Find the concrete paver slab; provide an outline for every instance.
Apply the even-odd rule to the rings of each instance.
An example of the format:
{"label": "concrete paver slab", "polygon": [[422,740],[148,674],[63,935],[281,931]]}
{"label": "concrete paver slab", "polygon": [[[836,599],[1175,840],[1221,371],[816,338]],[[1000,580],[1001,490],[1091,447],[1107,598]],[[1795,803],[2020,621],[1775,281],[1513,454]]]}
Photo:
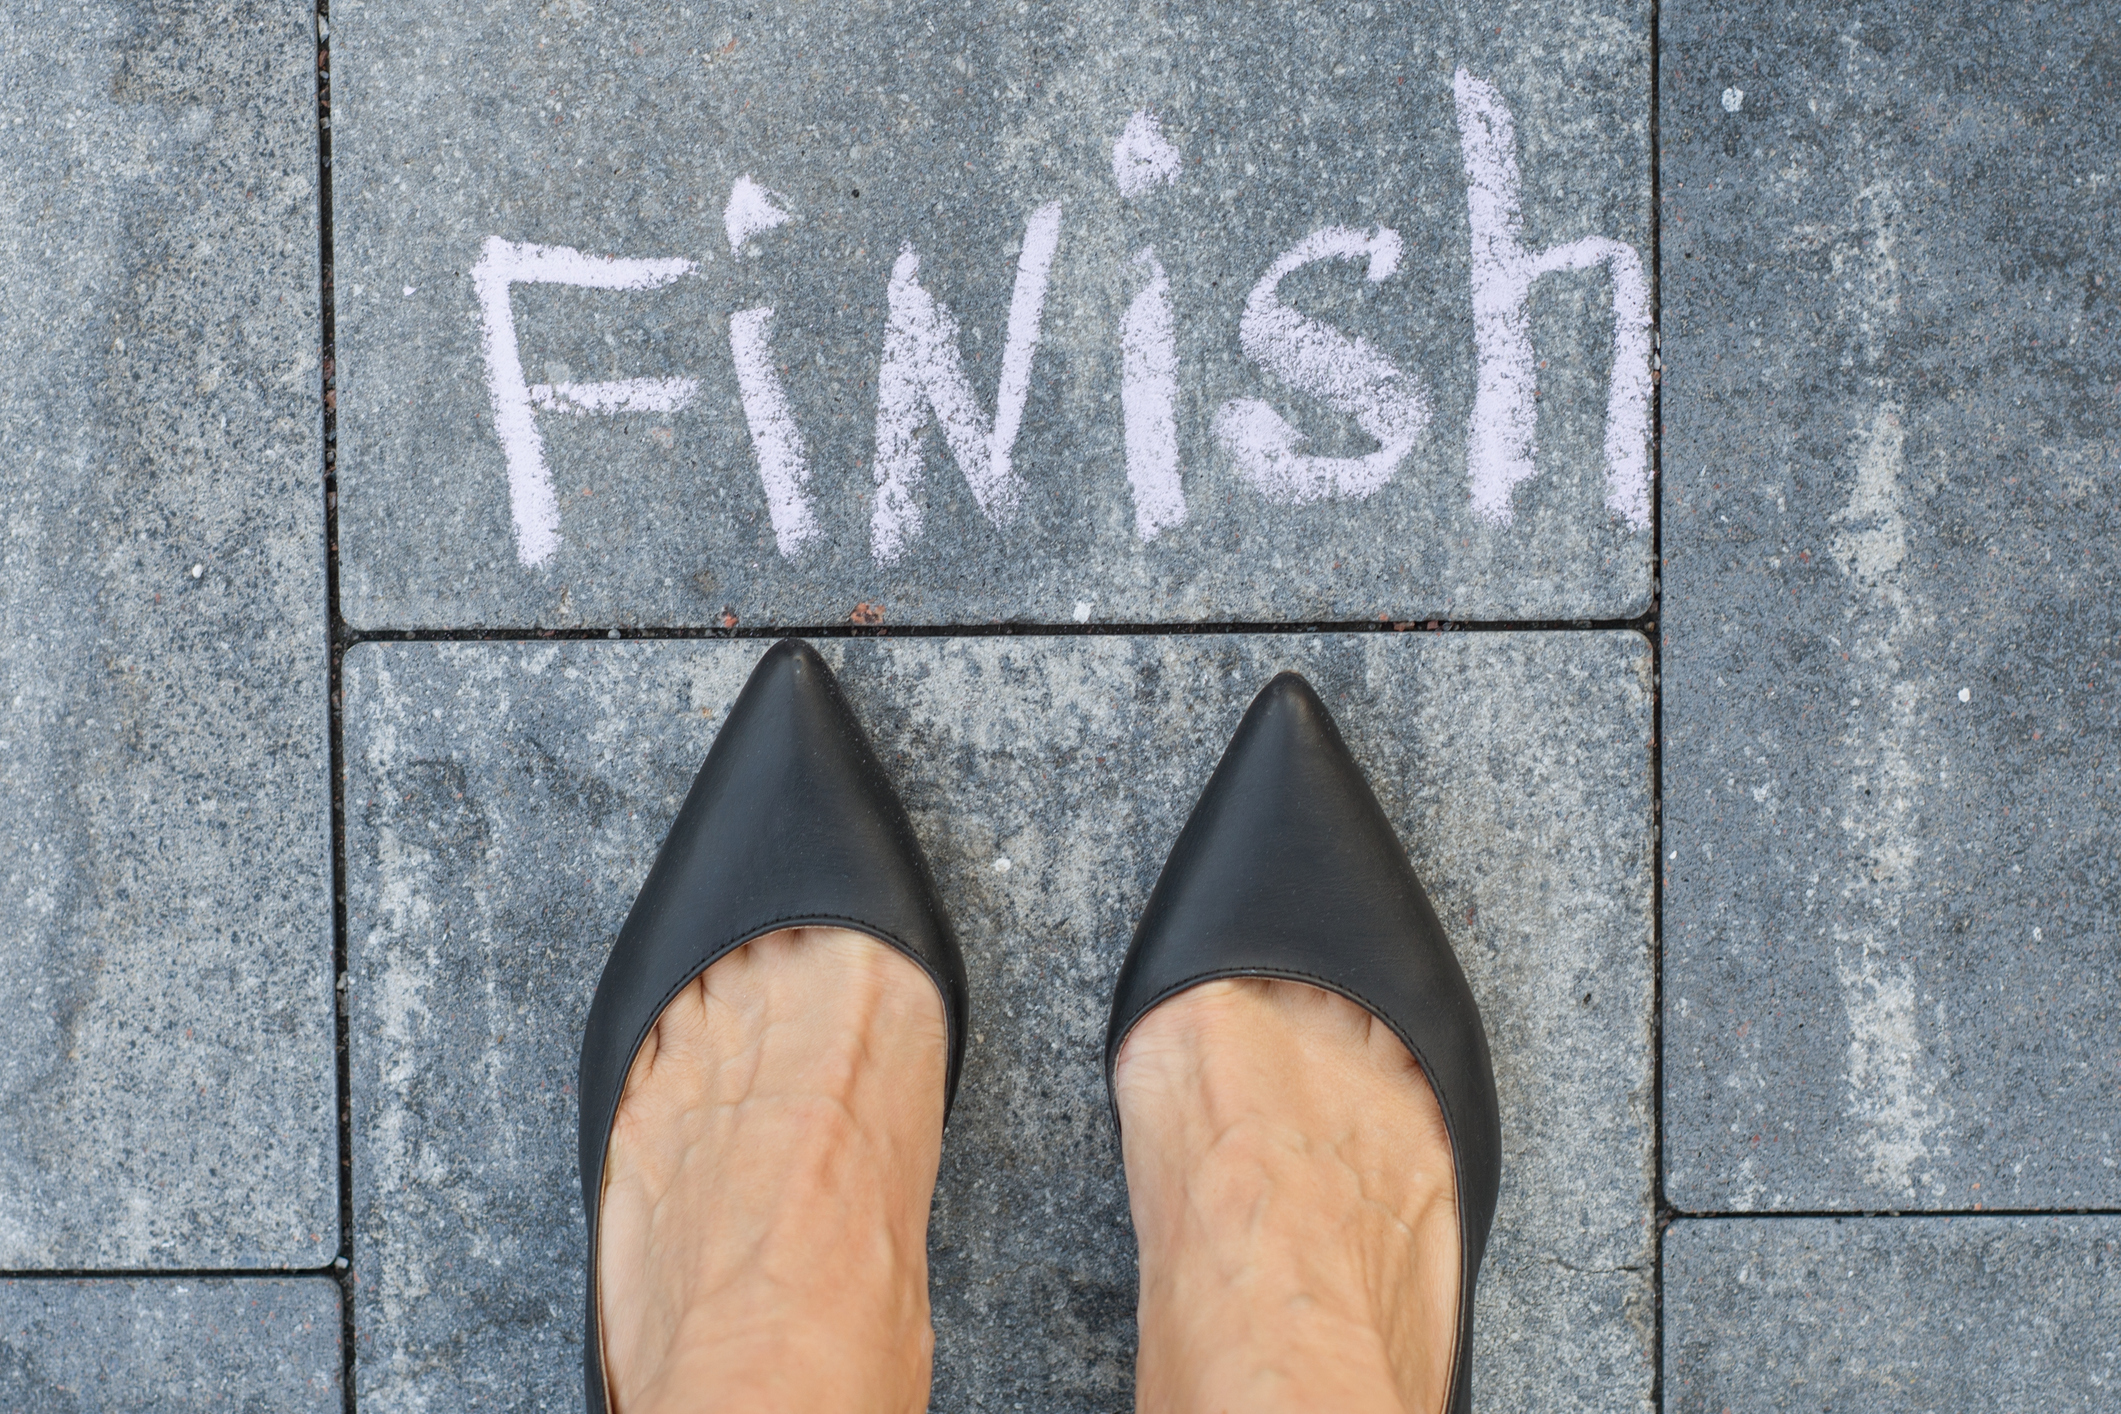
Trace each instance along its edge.
{"label": "concrete paver slab", "polygon": [[0,1408],[51,1414],[273,1414],[296,1411],[335,1414],[343,1408],[339,1286],[326,1278],[149,1279],[45,1279],[0,1281]]}
{"label": "concrete paver slab", "polygon": [[195,5],[10,5],[0,12],[0,620],[0,1101],[0,1267],[321,1267],[338,1248],[320,416],[314,29],[307,4],[207,0]]}
{"label": "concrete paver slab", "polygon": [[344,613],[359,626],[1265,621],[1631,616],[1649,605],[1649,9],[1637,0],[1452,10],[1208,4],[1161,12],[1094,0],[1014,6],[768,2],[736,10],[640,0],[534,8],[343,0],[332,11]]}
{"label": "concrete paver slab", "polygon": [[1665,1400],[1674,1414],[1721,1414],[1726,1409],[1797,1410],[1855,1409],[1900,1414],[1950,1409],[2102,1409],[2112,1407],[2121,1359],[2121,1222],[2110,1216],[2045,1218],[1749,1219],[1680,1221],[1665,1234]]}
{"label": "concrete paver slab", "polygon": [[1666,1174],[1671,1201],[1693,1210],[2110,1207],[2121,1203],[2121,992],[2113,985],[2121,895],[2117,698],[2116,389],[2121,383],[2112,15],[2102,6],[2031,13],[1958,4],[1842,10],[1684,0],[1662,10],[1665,420]]}
{"label": "concrete paver slab", "polygon": [[[1130,1399],[1135,1270],[1117,1147],[1106,1113],[1099,1059],[1112,975],[1165,853],[1252,692],[1282,666],[1311,675],[1373,778],[1467,964],[1499,1062],[1506,1158],[1501,1216],[1483,1282],[1477,1382],[1487,1407],[1635,1411],[1649,1398],[1653,1316],[1651,1268],[1649,650],[1637,634],[1602,633],[845,640],[822,644],[906,797],[969,955],[974,1029],[933,1217],[938,1409],[1111,1410]],[[346,658],[349,900],[359,1390],[366,1409],[577,1407],[582,1251],[571,1094],[582,1018],[609,944],[684,789],[764,643],[364,644]]]}

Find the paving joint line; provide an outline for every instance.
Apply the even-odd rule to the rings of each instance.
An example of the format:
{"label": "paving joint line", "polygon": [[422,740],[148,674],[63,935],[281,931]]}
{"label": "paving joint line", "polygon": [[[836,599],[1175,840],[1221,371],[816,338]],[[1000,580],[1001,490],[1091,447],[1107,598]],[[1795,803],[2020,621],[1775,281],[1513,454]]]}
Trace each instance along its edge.
{"label": "paving joint line", "polygon": [[[1892,1221],[2054,1218],[2121,1218],[2121,1206],[2073,1206],[2069,1207],[1993,1207],[1932,1209],[1687,1210],[1666,1208],[1664,1215],[1668,1222],[1709,1222]],[[0,1268],[0,1281],[135,1280],[140,1281],[305,1279],[343,1280],[346,1274],[335,1264],[311,1267],[169,1268],[86,1267],[82,1268]]]}
{"label": "paving joint line", "polygon": [[1728,1221],[1749,1220],[1782,1221],[1873,1219],[1890,1220],[2074,1217],[2121,1217],[2121,1208],[2094,1206],[2072,1207],[1984,1207],[1929,1209],[1905,1208],[1748,1211],[1738,1210],[1670,1210],[1670,1221]]}
{"label": "paving joint line", "polygon": [[833,624],[718,627],[585,626],[566,628],[525,627],[344,629],[339,641],[345,648],[367,643],[443,642],[540,642],[599,641],[664,642],[773,639],[795,637],[823,639],[1033,637],[1070,638],[1141,636],[1246,636],[1409,633],[1637,632],[1654,639],[1657,625],[1655,613],[1623,619],[1458,620],[1329,620],[1274,622],[1227,621],[1202,623],[1114,622],[1093,624],[1001,623],[876,625]]}
{"label": "paving joint line", "polygon": [[1651,1251],[1652,1343],[1649,1378],[1650,1406],[1664,1410],[1664,1352],[1666,1335],[1664,1233],[1669,1224],[1663,1140],[1664,1044],[1662,999],[1664,951],[1664,817],[1662,640],[1661,636],[1663,439],[1661,338],[1662,326],[1662,178],[1660,157],[1661,57],[1661,0],[1649,0],[1647,137],[1649,170],[1648,279],[1651,348],[1650,449],[1651,602],[1646,633],[1651,653],[1650,760],[1652,863],[1650,1038],[1652,1189]]}
{"label": "paving joint line", "polygon": [[339,1283],[344,1275],[336,1264],[313,1267],[199,1268],[78,1268],[0,1269],[0,1281],[139,1281],[324,1279]]}
{"label": "paving joint line", "polygon": [[317,110],[320,392],[327,646],[327,698],[332,930],[332,974],[339,1236],[337,1256],[323,1273],[335,1278],[339,1291],[343,1414],[356,1414],[356,1339],[350,1055],[350,1012],[347,927],[342,672],[346,635],[340,608],[336,464],[335,265],[333,209],[329,0],[314,0],[313,29]]}

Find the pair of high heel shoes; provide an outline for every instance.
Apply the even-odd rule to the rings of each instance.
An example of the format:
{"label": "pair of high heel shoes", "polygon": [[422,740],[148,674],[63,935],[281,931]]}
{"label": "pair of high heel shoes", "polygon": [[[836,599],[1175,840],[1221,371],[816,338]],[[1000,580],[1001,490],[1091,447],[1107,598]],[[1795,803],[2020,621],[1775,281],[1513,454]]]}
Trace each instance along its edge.
{"label": "pair of high heel shoes", "polygon": [[[1281,673],[1254,700],[1182,832],[1150,898],[1117,981],[1104,1055],[1107,1086],[1126,1035],[1152,1007],[1187,988],[1221,977],[1298,980],[1345,996],[1383,1021],[1408,1048],[1436,1093],[1453,1150],[1462,1265],[1448,1414],[1469,1411],[1473,1288],[1498,1194],[1500,1162],[1499,1112],[1484,1027],[1460,966],[1392,828],[1320,700],[1300,675]],[[965,964],[905,811],[826,664],[807,643],[788,639],[768,650],[730,711],[618,937],[589,1013],[580,1063],[580,1172],[590,1237],[585,1379],[590,1414],[607,1414],[596,1292],[596,1231],[610,1128],[635,1054],[667,1004],[716,960],[746,943],[787,927],[833,926],[871,935],[915,961],[941,991],[948,1027],[947,1107],[957,1091],[966,1034]]]}

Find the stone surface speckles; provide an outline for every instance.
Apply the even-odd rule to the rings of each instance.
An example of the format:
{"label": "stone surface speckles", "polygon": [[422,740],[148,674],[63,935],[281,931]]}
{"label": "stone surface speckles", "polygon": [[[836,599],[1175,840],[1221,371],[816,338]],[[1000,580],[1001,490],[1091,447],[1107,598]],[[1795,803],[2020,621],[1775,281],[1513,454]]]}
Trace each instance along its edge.
{"label": "stone surface speckles", "polygon": [[[1485,1407],[1634,1411],[1648,1399],[1652,1358],[1649,651],[1639,635],[1601,633],[837,641],[821,644],[901,787],[968,950],[974,1029],[934,1213],[938,1409],[1112,1410],[1131,1398],[1133,1245],[1098,1063],[1110,983],[1135,917],[1176,832],[1252,692],[1283,666],[1311,676],[1372,776],[1467,964],[1498,1057],[1506,1155],[1502,1213],[1483,1279],[1477,1379]],[[368,1409],[573,1407],[578,1395],[582,1248],[571,1092],[581,1020],[610,939],[700,759],[762,642],[362,645],[346,659],[350,955],[359,1388]]]}
{"label": "stone surface speckles", "polygon": [[[582,1316],[574,1048],[605,949],[702,753],[771,632],[882,630],[823,642],[906,794],[968,948],[976,1010],[931,1228],[940,1414],[1108,1414],[1132,1403],[1134,1245],[1098,1064],[1111,976],[1166,850],[1253,689],[1284,665],[1310,673],[1368,766],[1469,967],[1501,1073],[1507,1176],[1479,1299],[1476,1408],[1552,1411],[2110,1408],[2121,1372],[2121,682],[2121,52],[2117,3],[1475,0],[1470,4],[879,0],[10,0],[0,29],[0,1273],[0,1412],[576,1409]],[[332,626],[351,629],[335,717]]]}
{"label": "stone surface speckles", "polygon": [[46,1414],[335,1414],[343,1408],[339,1288],[323,1278],[182,1279],[49,1279],[0,1281],[0,1409]]}
{"label": "stone surface speckles", "polygon": [[1853,10],[1681,0],[1662,9],[1664,254],[1665,1156],[1669,1199],[1686,1210],[2110,1207],[2121,1203],[2121,997],[2115,963],[2121,912],[2121,707],[2116,405],[2121,345],[2115,286],[2117,66],[2111,7],[1876,6]]}
{"label": "stone surface speckles", "polygon": [[1967,1408],[2100,1410],[2112,1408],[2121,1374],[2121,1222],[2111,1217],[1721,1220],[1677,1222],[1665,1235],[1665,1407],[1675,1414],[1722,1414],[1726,1410],[1865,1410],[1885,1414],[1918,1414]]}
{"label": "stone surface speckles", "polygon": [[[344,0],[332,12],[344,614],[358,626],[834,624],[864,609],[894,624],[1103,621],[1630,617],[1650,604],[1650,536],[1606,510],[1606,400],[1614,345],[1613,280],[1595,271],[1540,277],[1530,294],[1539,475],[1517,487],[1507,529],[1477,518],[1468,495],[1468,430],[1477,379],[1466,168],[1452,86],[1458,68],[1493,84],[1513,116],[1529,247],[1606,237],[1649,260],[1649,9],[1635,0],[1447,8],[1215,4],[1161,12],[1076,0],[1023,7],[767,1],[740,10],[645,1],[523,9]],[[1264,398],[1323,456],[1360,457],[1379,445],[1355,417],[1273,375],[1246,353],[1239,323],[1252,287],[1295,242],[1332,225],[1399,232],[1397,269],[1336,260],[1288,275],[1280,291],[1292,308],[1363,340],[1427,393],[1431,419],[1390,482],[1370,496],[1277,505],[1237,470],[1215,427],[1227,401]],[[925,520],[894,563],[880,562],[872,537],[887,286],[909,246],[923,287],[953,313],[978,418],[993,416],[1020,252],[1032,214],[1053,201],[1063,212],[1012,465],[1022,493],[1012,516],[995,515],[931,424],[914,504]],[[1143,540],[1125,451],[1122,347],[1128,311],[1154,280],[1148,248],[1168,277],[1185,521]],[[655,288],[593,289],[523,282],[497,304],[521,370],[520,420],[497,427],[476,273],[490,238],[693,265]],[[779,547],[731,342],[733,312],[770,308],[771,353],[757,368],[785,387],[818,533],[791,559]],[[558,547],[533,569],[519,560],[506,441],[536,439]],[[1112,147],[1137,111],[1152,111],[1180,157],[1173,182],[1121,194]],[[731,246],[727,204],[746,176],[793,218]],[[693,380],[608,412],[569,387],[630,379]]]}
{"label": "stone surface speckles", "polygon": [[306,3],[205,0],[197,4],[13,4],[0,9],[0,1036],[0,1268],[321,1267],[338,1249],[319,325],[313,14]]}

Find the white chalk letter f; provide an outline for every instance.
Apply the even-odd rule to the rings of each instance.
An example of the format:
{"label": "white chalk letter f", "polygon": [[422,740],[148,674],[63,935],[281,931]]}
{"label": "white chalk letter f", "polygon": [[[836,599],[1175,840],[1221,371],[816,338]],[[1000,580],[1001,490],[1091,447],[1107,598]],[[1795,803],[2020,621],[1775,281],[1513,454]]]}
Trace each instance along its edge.
{"label": "white chalk letter f", "polygon": [[594,256],[572,248],[511,242],[490,236],[471,273],[482,311],[485,360],[497,436],[504,449],[509,477],[511,510],[520,562],[533,568],[549,559],[559,546],[558,509],[533,408],[572,414],[675,410],[690,401],[698,384],[693,378],[635,379],[601,383],[528,385],[522,367],[510,291],[517,283],[548,283],[600,289],[639,290],[665,286],[695,269],[686,259],[624,259]]}
{"label": "white chalk letter f", "polygon": [[1533,284],[1544,274],[1606,266],[1611,276],[1614,319],[1613,351],[1604,444],[1608,509],[1639,529],[1649,525],[1648,421],[1650,386],[1650,322],[1648,292],[1642,262],[1634,248],[1616,240],[1590,237],[1536,252],[1525,248],[1513,120],[1498,90],[1460,69],[1453,81],[1468,186],[1473,313],[1479,365],[1476,399],[1469,432],[1469,476],[1473,511],[1482,518],[1503,525],[1511,520],[1511,489],[1535,475],[1536,361],[1530,334],[1528,301]]}

